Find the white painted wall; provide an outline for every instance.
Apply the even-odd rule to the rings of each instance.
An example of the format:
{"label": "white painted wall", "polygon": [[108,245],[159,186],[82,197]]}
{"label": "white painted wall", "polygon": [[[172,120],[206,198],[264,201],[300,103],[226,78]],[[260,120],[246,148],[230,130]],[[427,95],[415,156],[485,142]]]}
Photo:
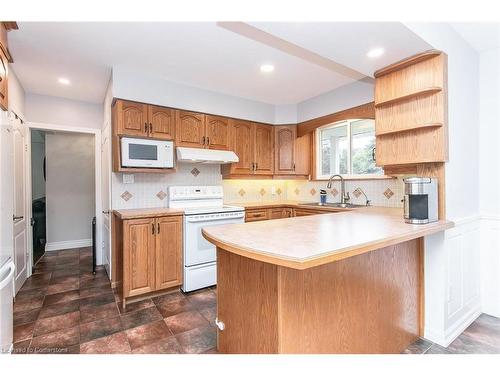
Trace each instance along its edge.
{"label": "white painted wall", "polygon": [[435,48],[446,52],[448,56],[448,89],[449,145],[450,161],[446,165],[446,199],[447,219],[455,221],[456,227],[443,234],[425,237],[425,280],[426,286],[425,337],[433,341],[446,346],[468,326],[481,311],[480,294],[480,274],[479,177],[479,55],[446,23],[405,23],[409,28]]}
{"label": "white painted wall", "polygon": [[9,67],[8,92],[8,96],[9,104],[8,102],[9,110],[14,112],[24,120],[25,120],[25,92],[11,64]]}
{"label": "white painted wall", "polygon": [[47,251],[91,245],[91,221],[95,213],[95,185],[94,136],[89,134],[55,132],[46,134],[47,179],[46,184],[47,232]]}
{"label": "white painted wall", "polygon": [[120,67],[114,67],[112,79],[113,84],[112,88],[114,97],[160,105],[196,111],[269,123],[274,123],[275,109],[273,105],[201,89],[165,80],[157,77]]}
{"label": "white painted wall", "polygon": [[102,125],[103,113],[103,109],[102,104],[89,103],[56,97],[27,93],[25,103],[25,114],[28,121],[33,122],[69,126],[89,128],[100,129]]}
{"label": "white painted wall", "polygon": [[480,57],[480,162],[479,168],[480,184],[481,236],[481,291],[482,311],[488,314],[500,317],[500,199],[499,195],[500,189],[500,154],[498,150],[498,143],[500,139],[500,48],[481,52]]}
{"label": "white painted wall", "polygon": [[374,101],[374,84],[371,82],[358,81],[344,86],[297,104],[297,118],[298,122],[304,121],[319,117],[370,102]]}

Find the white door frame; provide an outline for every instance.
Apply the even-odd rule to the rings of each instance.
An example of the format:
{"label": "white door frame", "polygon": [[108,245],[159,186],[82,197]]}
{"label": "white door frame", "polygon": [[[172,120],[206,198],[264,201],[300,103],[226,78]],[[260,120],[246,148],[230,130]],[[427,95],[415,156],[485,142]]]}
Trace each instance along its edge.
{"label": "white door frame", "polygon": [[[29,221],[28,222],[28,231],[29,235],[28,240],[29,258],[29,264],[33,265],[33,260],[32,231],[29,222],[32,217],[32,210],[31,201],[32,197],[31,164],[31,130],[38,130],[57,131],[90,134],[94,135],[95,183],[95,206],[96,228],[96,236],[95,240],[96,246],[96,264],[101,266],[102,262],[102,232],[102,223],[101,178],[101,129],[78,127],[57,124],[53,124],[33,122],[26,122],[29,131],[28,146],[27,169],[29,171],[27,181],[27,204]],[[28,277],[32,271],[30,266]]]}

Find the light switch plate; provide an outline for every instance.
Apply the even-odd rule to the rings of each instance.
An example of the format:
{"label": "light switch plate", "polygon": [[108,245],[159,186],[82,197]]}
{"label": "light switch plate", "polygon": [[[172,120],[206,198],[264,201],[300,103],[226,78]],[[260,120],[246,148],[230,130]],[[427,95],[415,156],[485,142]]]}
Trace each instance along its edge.
{"label": "light switch plate", "polygon": [[271,188],[271,195],[274,195],[272,196],[276,195],[276,188],[277,187],[273,186]]}
{"label": "light switch plate", "polygon": [[123,183],[126,184],[133,184],[134,182],[134,174],[123,174]]}

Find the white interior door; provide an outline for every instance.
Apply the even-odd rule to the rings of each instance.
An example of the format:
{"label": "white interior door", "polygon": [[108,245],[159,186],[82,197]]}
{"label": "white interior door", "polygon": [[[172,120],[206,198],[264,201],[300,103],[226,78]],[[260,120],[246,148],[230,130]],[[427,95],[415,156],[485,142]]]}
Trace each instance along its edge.
{"label": "white interior door", "polygon": [[12,122],[9,120],[7,112],[0,110],[0,266],[5,263],[7,259],[13,259],[13,227],[12,223],[13,211],[13,130]]}
{"label": "white interior door", "polygon": [[111,150],[110,129],[108,124],[104,129],[102,133],[101,148],[101,191],[102,213],[102,221],[103,225],[102,238],[102,245],[103,263],[108,274],[111,275],[111,205],[110,200],[111,178]]}
{"label": "white interior door", "polygon": [[13,126],[13,142],[14,188],[13,228],[14,246],[14,261],[16,268],[16,272],[14,282],[16,294],[24,283],[28,275],[29,259],[27,243],[27,223],[26,200],[26,163],[27,145],[26,141],[27,127],[19,119],[15,119]]}

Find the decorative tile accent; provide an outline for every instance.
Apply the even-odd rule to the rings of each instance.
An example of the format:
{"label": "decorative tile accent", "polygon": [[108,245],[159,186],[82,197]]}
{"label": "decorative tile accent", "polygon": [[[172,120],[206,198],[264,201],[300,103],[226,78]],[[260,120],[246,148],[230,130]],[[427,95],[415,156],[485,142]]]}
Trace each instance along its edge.
{"label": "decorative tile accent", "polygon": [[296,195],[299,195],[300,193],[300,191],[297,187],[294,191]]}
{"label": "decorative tile accent", "polygon": [[239,190],[238,193],[242,198],[246,193],[246,192],[243,188]]}
{"label": "decorative tile accent", "polygon": [[331,191],[331,193],[334,197],[338,195],[339,193],[337,189],[335,188],[334,187]]}
{"label": "decorative tile accent", "polygon": [[282,191],[279,187],[276,191],[277,194],[280,195],[282,194]]}
{"label": "decorative tile accent", "polygon": [[133,196],[130,192],[126,191],[121,194],[121,198],[126,201],[129,201]]}
{"label": "decorative tile accent", "polygon": [[162,190],[160,191],[155,195],[160,199],[161,200],[162,200],[168,195]]}
{"label": "decorative tile accent", "polygon": [[390,199],[394,194],[394,192],[389,188],[387,188],[384,192],[385,197],[388,199]]}
{"label": "decorative tile accent", "polygon": [[263,187],[259,192],[260,195],[263,196],[266,194],[266,191]]}
{"label": "decorative tile accent", "polygon": [[191,171],[190,173],[195,177],[197,177],[200,173],[200,172],[195,166]]}
{"label": "decorative tile accent", "polygon": [[357,188],[353,191],[353,195],[357,198],[363,193],[361,191],[360,188]]}
{"label": "decorative tile accent", "polygon": [[310,194],[313,196],[318,192],[313,188],[310,190]]}

